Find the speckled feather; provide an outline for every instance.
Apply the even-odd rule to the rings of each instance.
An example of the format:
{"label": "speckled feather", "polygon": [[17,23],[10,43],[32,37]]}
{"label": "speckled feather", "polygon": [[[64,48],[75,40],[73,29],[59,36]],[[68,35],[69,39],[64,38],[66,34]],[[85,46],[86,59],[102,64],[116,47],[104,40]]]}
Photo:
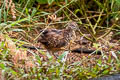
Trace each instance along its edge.
{"label": "speckled feather", "polygon": [[39,41],[46,47],[44,48],[48,48],[46,49],[53,51],[51,50],[56,50],[56,51],[60,49],[60,48],[65,46],[68,45],[69,41],[72,39],[73,33],[76,28],[77,24],[75,22],[71,22],[67,24],[69,25],[65,28],[67,29],[60,30],[56,29],[48,29],[44,31],[39,39]]}

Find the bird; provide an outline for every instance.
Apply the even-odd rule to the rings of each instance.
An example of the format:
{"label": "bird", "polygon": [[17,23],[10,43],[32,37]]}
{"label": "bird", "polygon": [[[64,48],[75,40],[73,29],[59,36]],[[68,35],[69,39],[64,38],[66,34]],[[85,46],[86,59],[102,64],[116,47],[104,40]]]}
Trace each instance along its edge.
{"label": "bird", "polygon": [[78,28],[78,24],[76,22],[72,21],[71,21],[67,23],[67,27],[64,29],[48,29],[44,30],[40,37],[39,39],[38,37],[38,42],[42,43],[47,50],[50,54],[50,55],[54,55],[52,56],[56,57],[55,54],[57,52],[64,49],[64,47],[68,45],[73,41],[74,43],[75,36],[76,38],[75,32]]}

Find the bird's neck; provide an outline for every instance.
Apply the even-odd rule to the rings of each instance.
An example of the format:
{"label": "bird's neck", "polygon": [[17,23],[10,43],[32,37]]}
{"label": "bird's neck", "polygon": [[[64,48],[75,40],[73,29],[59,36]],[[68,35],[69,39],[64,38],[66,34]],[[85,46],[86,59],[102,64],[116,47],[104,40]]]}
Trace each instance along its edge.
{"label": "bird's neck", "polygon": [[70,33],[74,30],[70,27],[68,27],[64,30]]}
{"label": "bird's neck", "polygon": [[68,28],[64,30],[64,34],[63,34],[67,41],[71,40],[71,38],[73,35],[73,30],[70,28]]}

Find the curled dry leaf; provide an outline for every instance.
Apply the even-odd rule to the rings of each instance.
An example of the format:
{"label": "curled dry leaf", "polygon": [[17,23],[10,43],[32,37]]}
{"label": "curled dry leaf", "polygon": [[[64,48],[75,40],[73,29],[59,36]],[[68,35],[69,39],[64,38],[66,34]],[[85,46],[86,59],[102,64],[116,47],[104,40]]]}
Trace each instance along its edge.
{"label": "curled dry leaf", "polygon": [[59,21],[63,18],[62,17],[58,17],[55,15],[48,15],[48,23],[49,21],[49,20],[54,22]]}
{"label": "curled dry leaf", "polygon": [[12,0],[9,0],[9,5],[8,3],[9,7],[12,5],[12,2],[13,4]]}

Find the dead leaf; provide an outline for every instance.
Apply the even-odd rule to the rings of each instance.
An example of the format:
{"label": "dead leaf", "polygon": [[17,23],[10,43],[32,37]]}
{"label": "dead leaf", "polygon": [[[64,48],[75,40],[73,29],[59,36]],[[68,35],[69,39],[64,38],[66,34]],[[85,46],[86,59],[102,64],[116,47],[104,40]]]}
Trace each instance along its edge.
{"label": "dead leaf", "polygon": [[62,21],[60,20],[64,17],[58,17],[55,15],[48,15],[48,23],[49,21],[49,20],[54,22],[58,21]]}

